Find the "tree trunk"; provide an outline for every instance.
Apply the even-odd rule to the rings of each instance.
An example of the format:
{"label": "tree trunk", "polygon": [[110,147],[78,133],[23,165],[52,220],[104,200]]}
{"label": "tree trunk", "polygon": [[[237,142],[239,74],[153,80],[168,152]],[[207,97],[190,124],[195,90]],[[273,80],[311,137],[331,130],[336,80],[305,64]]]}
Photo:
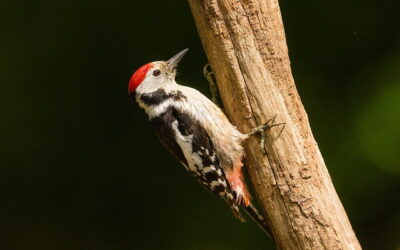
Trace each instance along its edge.
{"label": "tree trunk", "polygon": [[248,171],[259,203],[263,212],[267,218],[279,249],[361,249],[342,205],[336,193],[323,159],[311,131],[306,113],[297,92],[291,72],[283,25],[277,0],[189,0],[190,5],[199,34],[210,63],[215,73],[222,101],[226,112],[231,121],[243,132],[248,132],[277,114],[275,123],[284,122],[285,128],[277,126],[267,132],[265,155],[259,146],[259,138],[255,136],[249,139],[245,146]]}

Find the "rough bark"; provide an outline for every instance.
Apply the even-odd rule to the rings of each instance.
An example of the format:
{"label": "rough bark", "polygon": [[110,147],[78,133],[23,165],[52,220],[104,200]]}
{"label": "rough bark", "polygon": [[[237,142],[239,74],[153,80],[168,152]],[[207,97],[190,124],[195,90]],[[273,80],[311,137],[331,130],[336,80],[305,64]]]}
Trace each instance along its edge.
{"label": "rough bark", "polygon": [[221,97],[226,112],[231,121],[243,132],[247,132],[277,114],[276,122],[286,122],[284,130],[276,127],[267,132],[266,155],[259,148],[259,138],[253,136],[245,145],[249,174],[259,203],[263,212],[268,218],[278,248],[285,249],[361,249],[343,207],[335,190],[321,154],[311,131],[306,113],[296,89],[292,75],[281,15],[277,0],[189,0],[190,7],[207,56],[216,76]]}

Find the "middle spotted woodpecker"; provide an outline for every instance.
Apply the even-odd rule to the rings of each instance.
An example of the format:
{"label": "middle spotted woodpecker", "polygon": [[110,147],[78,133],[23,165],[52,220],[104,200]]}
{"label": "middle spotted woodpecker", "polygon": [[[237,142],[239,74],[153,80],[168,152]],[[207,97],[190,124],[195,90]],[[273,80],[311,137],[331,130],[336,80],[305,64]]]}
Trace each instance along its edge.
{"label": "middle spotted woodpecker", "polygon": [[166,147],[199,182],[205,189],[217,195],[227,202],[236,217],[242,221],[245,221],[239,210],[239,206],[243,207],[254,220],[270,235],[269,229],[265,220],[251,203],[251,198],[243,179],[242,171],[244,151],[242,145],[243,141],[247,139],[250,134],[244,134],[231,124],[220,108],[198,91],[192,88],[177,84],[175,78],[177,65],[189,49],[185,49],[167,61],[158,61],[149,63],[142,66],[132,75],[128,88],[129,93],[147,114],[151,123],[157,132],[161,140]]}

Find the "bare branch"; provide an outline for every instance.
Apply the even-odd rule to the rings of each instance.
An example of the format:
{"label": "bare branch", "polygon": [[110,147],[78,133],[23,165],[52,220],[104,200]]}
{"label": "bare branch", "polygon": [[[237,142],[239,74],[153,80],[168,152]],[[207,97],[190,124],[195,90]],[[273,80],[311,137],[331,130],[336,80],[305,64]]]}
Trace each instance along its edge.
{"label": "bare branch", "polygon": [[283,25],[277,0],[188,0],[205,50],[218,82],[218,86],[225,109],[230,120],[243,132],[247,132],[277,114],[276,123],[284,122],[286,126],[282,132],[278,127],[272,128],[267,134],[265,155],[259,147],[259,137],[251,138],[245,146],[249,173],[259,202],[265,215],[268,215],[270,226],[280,249],[361,249],[342,205],[337,195],[322,157],[311,131],[306,113],[297,92],[291,72]]}

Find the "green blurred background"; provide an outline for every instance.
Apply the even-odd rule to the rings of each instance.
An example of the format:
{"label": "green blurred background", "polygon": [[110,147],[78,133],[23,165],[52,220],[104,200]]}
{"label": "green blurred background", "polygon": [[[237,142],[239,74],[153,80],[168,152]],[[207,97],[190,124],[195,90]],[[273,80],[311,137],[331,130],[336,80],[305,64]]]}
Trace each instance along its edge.
{"label": "green blurred background", "polygon": [[[175,0],[161,1],[46,1],[0,0],[0,249],[266,249],[273,245],[253,223],[240,224],[232,215],[225,204],[203,190],[163,148],[150,127],[146,117],[127,96],[127,84],[132,73],[145,62],[168,58],[187,46],[191,50],[181,63],[179,81],[199,89],[208,95],[208,86],[200,70],[207,63],[187,2]],[[395,1],[357,0],[313,1],[280,0],[295,81],[310,118],[311,125],[338,192],[362,246],[366,249],[400,249],[400,75],[399,2]]]}

